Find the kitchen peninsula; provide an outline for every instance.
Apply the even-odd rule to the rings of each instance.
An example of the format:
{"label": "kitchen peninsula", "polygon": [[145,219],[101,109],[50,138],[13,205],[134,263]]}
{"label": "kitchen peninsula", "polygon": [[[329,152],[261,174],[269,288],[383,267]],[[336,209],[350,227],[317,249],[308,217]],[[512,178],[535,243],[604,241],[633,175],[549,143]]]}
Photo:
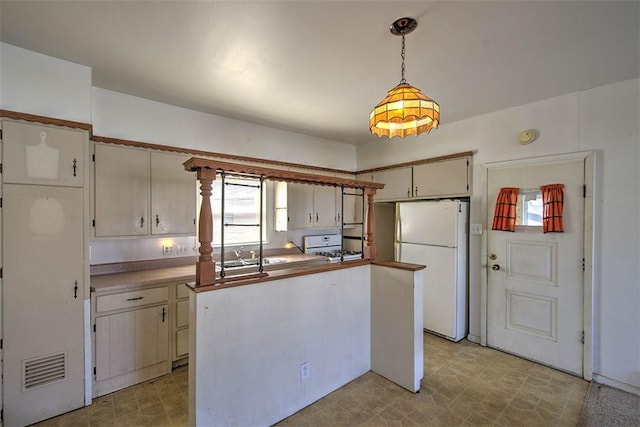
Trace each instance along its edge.
{"label": "kitchen peninsula", "polygon": [[[189,286],[189,425],[270,425],[294,413],[370,370],[374,371],[413,392],[418,392],[423,371],[422,310],[422,279],[424,266],[408,264],[376,262],[373,222],[373,201],[375,193],[383,184],[193,158],[184,163],[186,170],[196,172],[203,198],[198,233],[200,245],[194,286]],[[337,186],[362,189],[368,205],[364,259],[225,278],[217,276],[211,248],[213,224],[209,201],[212,181],[221,173],[252,175],[267,179],[315,185]]]}

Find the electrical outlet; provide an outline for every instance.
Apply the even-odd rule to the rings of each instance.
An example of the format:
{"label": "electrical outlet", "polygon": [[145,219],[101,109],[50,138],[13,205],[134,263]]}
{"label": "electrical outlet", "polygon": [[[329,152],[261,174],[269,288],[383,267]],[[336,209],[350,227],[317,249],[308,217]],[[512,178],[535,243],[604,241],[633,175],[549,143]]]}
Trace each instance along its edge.
{"label": "electrical outlet", "polygon": [[300,377],[301,381],[305,381],[309,378],[310,372],[310,362],[308,361],[304,361],[300,366]]}
{"label": "electrical outlet", "polygon": [[172,255],[174,252],[174,246],[170,245],[163,245],[163,255]]}

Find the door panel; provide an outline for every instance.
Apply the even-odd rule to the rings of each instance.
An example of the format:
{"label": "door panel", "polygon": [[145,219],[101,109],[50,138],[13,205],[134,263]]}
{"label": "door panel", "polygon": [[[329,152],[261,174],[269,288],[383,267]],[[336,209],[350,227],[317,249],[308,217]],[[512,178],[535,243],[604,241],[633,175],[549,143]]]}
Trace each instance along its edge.
{"label": "door panel", "polygon": [[584,160],[542,163],[513,167],[489,169],[488,182],[488,224],[492,223],[496,198],[501,187],[517,187],[523,190],[537,189],[543,184],[564,183],[564,233],[543,233],[541,226],[518,226],[515,232],[488,230],[487,345],[578,375],[582,375],[583,345],[581,341],[583,320],[583,273],[582,269],[584,205],[583,191],[584,179]]}
{"label": "door panel", "polygon": [[151,234],[188,234],[192,235],[196,234],[195,220],[196,216],[196,201],[197,197],[196,180],[193,173],[187,172],[182,165],[190,157],[151,151]]}
{"label": "door panel", "polygon": [[457,302],[456,249],[412,244],[399,244],[399,257],[397,261],[424,265],[428,267],[424,270],[423,301],[423,328],[441,335],[451,338],[456,338],[457,323],[456,312]]}
{"label": "door panel", "polygon": [[82,187],[84,183],[84,148],[86,144],[84,131],[56,128],[51,126],[3,121],[3,135],[5,143],[3,148],[5,157],[8,161],[3,165],[3,182],[44,185]]}
{"label": "door panel", "polygon": [[149,155],[148,151],[117,146],[95,144],[95,151],[95,230],[96,237],[147,235],[149,231]]}
{"label": "door panel", "polygon": [[[3,323],[4,419],[5,425],[27,425],[83,406],[84,402],[83,227],[83,190],[79,188],[4,184],[3,189]],[[49,367],[54,378],[50,381],[46,375],[32,376],[41,367]]]}
{"label": "door panel", "polygon": [[455,247],[458,240],[457,229],[459,209],[459,202],[453,201],[444,201],[440,202],[406,202],[397,204],[398,214],[398,240],[407,243],[412,243],[451,247]]}

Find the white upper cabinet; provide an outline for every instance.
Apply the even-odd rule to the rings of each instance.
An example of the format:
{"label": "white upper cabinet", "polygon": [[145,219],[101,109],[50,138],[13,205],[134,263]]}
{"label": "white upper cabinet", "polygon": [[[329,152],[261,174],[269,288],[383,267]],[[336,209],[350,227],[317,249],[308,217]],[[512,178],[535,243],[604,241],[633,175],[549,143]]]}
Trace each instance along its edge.
{"label": "white upper cabinet", "polygon": [[183,164],[189,157],[175,154],[159,152],[151,152],[151,234],[185,234],[196,235],[196,229],[195,221],[196,215],[196,180],[193,173],[185,171]]}
{"label": "white upper cabinet", "polygon": [[383,183],[386,184],[384,188],[377,191],[375,198],[377,200],[391,200],[408,198],[412,196],[412,167],[403,167],[405,168],[389,169],[374,172],[371,181]]}
{"label": "white upper cabinet", "polygon": [[[281,231],[288,229],[313,228],[331,228],[341,225],[338,221],[337,199],[335,187],[292,183],[278,183],[276,187],[275,202],[276,214],[276,230]],[[285,229],[283,218],[286,209],[287,225]]]}
{"label": "white upper cabinet", "polygon": [[86,131],[60,128],[45,125],[3,120],[3,183],[10,183],[80,187],[84,186],[85,158],[85,148],[88,144]]}
{"label": "white upper cabinet", "polygon": [[423,197],[452,196],[469,195],[469,174],[468,159],[465,157],[455,159],[417,165],[413,167],[413,197],[419,198]]}
{"label": "white upper cabinet", "polygon": [[384,183],[386,187],[376,192],[375,201],[391,201],[411,199],[422,199],[448,197],[462,197],[470,195],[470,156],[463,156],[455,158],[429,162],[411,166],[394,168],[359,174],[357,179]]}
{"label": "white upper cabinet", "polygon": [[287,183],[286,187],[287,201],[288,229],[309,228],[313,227],[314,221],[313,210],[314,212],[314,203],[313,199],[314,195],[312,186],[305,184]]}
{"label": "white upper cabinet", "polygon": [[332,186],[317,186],[310,186],[313,190],[314,196],[314,205],[313,226],[324,228],[335,227],[337,222],[336,215],[336,189]]}
{"label": "white upper cabinet", "polygon": [[95,144],[95,237],[137,236],[180,234],[195,235],[196,198],[197,194],[195,177],[190,173],[185,171],[182,164],[188,157],[175,154],[111,145]]}
{"label": "white upper cabinet", "polygon": [[95,144],[95,233],[96,237],[132,236],[149,234],[149,152],[145,150],[116,146]]}

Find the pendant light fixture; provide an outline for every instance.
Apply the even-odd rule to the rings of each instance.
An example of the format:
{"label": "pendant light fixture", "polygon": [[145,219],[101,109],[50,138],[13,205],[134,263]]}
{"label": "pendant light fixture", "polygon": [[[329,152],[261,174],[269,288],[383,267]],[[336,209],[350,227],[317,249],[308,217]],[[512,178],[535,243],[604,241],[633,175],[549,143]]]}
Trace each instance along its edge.
{"label": "pendant light fixture", "polygon": [[423,94],[416,88],[407,83],[405,79],[405,35],[411,33],[417,26],[417,21],[409,16],[397,20],[391,24],[390,29],[391,34],[402,36],[402,45],[401,54],[402,62],[400,83],[388,92],[388,95],[370,112],[370,132],[379,136],[385,136],[389,138],[396,136],[403,138],[409,135],[417,135],[423,132],[427,133],[438,126],[440,118],[440,110],[437,102]]}

